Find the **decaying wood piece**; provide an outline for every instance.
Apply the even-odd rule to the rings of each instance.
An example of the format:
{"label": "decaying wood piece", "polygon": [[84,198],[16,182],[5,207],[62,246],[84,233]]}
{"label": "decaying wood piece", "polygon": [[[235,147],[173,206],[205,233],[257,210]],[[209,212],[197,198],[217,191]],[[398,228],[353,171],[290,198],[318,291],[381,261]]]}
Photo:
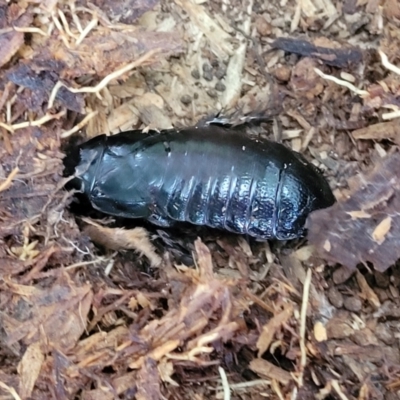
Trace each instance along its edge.
{"label": "decaying wood piece", "polygon": [[315,245],[325,258],[334,263],[339,263],[351,269],[355,268],[357,264],[371,262],[378,271],[384,271],[400,258],[400,249],[399,245],[400,233],[400,182],[398,172],[400,168],[400,153],[395,153],[376,166],[368,176],[360,176],[356,185],[352,190],[348,200],[342,201],[327,209],[310,214],[309,220],[307,224],[309,230],[308,237],[310,242]]}
{"label": "decaying wood piece", "polygon": [[284,38],[282,37],[275,40],[272,44],[272,48],[284,50],[286,52],[297,54],[302,56],[315,58],[319,60],[323,63],[334,67],[343,68],[351,66],[356,66],[363,62],[364,55],[361,49],[355,47],[343,48],[324,47],[315,45],[303,39],[291,38]]}
{"label": "decaying wood piece", "polygon": [[393,140],[396,144],[400,144],[400,125],[398,119],[393,119],[395,120],[385,122],[381,122],[376,124],[370,125],[364,128],[359,129],[352,131],[352,136],[356,139],[360,139],[381,140],[388,139]]}
{"label": "decaying wood piece", "polygon": [[[30,89],[31,93],[30,98],[26,100],[30,109],[36,111],[40,109],[43,103],[47,102],[55,84],[56,84],[59,78],[56,71],[54,69],[48,70],[35,66],[31,60],[29,64],[20,62],[18,65],[7,71],[6,75],[7,79],[17,85]],[[63,106],[70,110],[82,113],[84,112],[84,99],[82,94],[76,93],[72,93],[64,87],[60,87],[56,96],[56,105]],[[58,67],[62,68],[62,63],[57,63]],[[51,67],[54,68],[54,63]]]}
{"label": "decaying wood piece", "polygon": [[261,376],[271,379],[275,379],[279,382],[283,384],[288,384],[292,378],[289,372],[286,371],[265,360],[259,358],[253,360],[250,364],[251,370],[255,372]]}

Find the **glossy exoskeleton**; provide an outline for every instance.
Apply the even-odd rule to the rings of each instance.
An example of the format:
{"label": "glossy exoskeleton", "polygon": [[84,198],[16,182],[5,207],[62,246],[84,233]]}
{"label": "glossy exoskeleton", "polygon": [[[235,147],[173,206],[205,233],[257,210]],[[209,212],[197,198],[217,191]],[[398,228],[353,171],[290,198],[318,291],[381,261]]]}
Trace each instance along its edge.
{"label": "glossy exoskeleton", "polygon": [[223,127],[214,125],[210,126],[158,132],[129,131],[110,136],[100,135],[75,148],[65,160],[67,174],[76,174],[72,185],[85,194],[95,209],[110,215],[127,218],[142,218],[160,226],[169,226],[177,220],[249,235],[258,239],[271,239],[286,240],[304,236],[306,218],[311,211],[331,206],[335,199],[327,182],[318,169],[308,162],[299,154],[278,143],[262,139],[252,139],[243,134],[234,133]]}

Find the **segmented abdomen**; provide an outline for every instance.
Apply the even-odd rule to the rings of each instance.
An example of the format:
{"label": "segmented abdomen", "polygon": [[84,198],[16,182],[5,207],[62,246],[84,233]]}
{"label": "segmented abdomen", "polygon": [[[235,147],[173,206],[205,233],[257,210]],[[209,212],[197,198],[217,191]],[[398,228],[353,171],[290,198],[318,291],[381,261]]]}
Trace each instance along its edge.
{"label": "segmented abdomen", "polygon": [[172,220],[189,222],[198,225],[205,225],[238,233],[249,234],[253,236],[272,237],[274,233],[277,213],[276,205],[277,192],[279,185],[279,171],[271,167],[265,167],[265,177],[258,179],[246,173],[237,176],[234,172],[224,176],[212,176],[203,180],[192,176],[190,179],[178,181],[173,186],[168,180],[160,187],[160,192],[165,194],[159,197],[164,197],[167,202],[160,207],[165,210],[165,217]]}
{"label": "segmented abdomen", "polygon": [[122,133],[111,137],[102,136],[91,140],[81,146],[69,161],[69,168],[77,165],[79,171],[84,170],[74,182],[88,197],[94,207],[104,213],[127,218],[145,218],[156,224],[165,226],[174,221],[183,221],[198,225],[205,225],[262,238],[289,239],[303,235],[306,216],[313,210],[330,206],[335,200],[327,182],[321,174],[298,154],[280,144],[262,140],[252,140],[242,135],[230,134],[224,129],[215,127],[201,129],[193,128],[182,131],[168,131],[164,133],[148,135],[138,131]]}

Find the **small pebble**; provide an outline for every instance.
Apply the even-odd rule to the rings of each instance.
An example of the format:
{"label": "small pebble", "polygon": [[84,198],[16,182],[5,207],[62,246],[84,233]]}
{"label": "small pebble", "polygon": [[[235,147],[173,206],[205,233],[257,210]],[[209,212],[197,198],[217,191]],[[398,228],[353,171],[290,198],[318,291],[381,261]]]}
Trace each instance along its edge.
{"label": "small pebble", "polygon": [[219,67],[219,68],[215,70],[214,74],[217,79],[222,79],[226,74],[226,67],[224,66],[223,66]]}
{"label": "small pebble", "polygon": [[270,23],[268,23],[266,19],[262,16],[257,16],[256,19],[255,24],[257,32],[261,35],[259,36],[266,36],[271,34],[272,32],[272,27]]}
{"label": "small pebble", "polygon": [[289,67],[285,65],[286,66],[280,66],[276,68],[273,72],[274,76],[279,80],[283,82],[289,81],[291,77],[291,75],[292,69]]}
{"label": "small pebble", "polygon": [[199,97],[199,95],[196,91],[193,95],[193,97],[196,101]]}
{"label": "small pebble", "polygon": [[212,72],[212,67],[207,63],[203,63],[202,68],[204,73],[205,72]]}
{"label": "small pebble", "polygon": [[217,98],[218,96],[217,92],[215,91],[217,90],[212,89],[208,89],[206,92],[208,95],[209,96],[212,98]]}
{"label": "small pebble", "polygon": [[191,96],[187,95],[183,95],[180,99],[181,102],[185,105],[189,105],[192,101],[192,100]]}
{"label": "small pebble", "polygon": [[344,307],[349,311],[357,313],[357,312],[361,311],[362,307],[362,303],[360,299],[356,297],[346,297],[344,300]]}
{"label": "small pebble", "polygon": [[199,69],[193,69],[191,72],[191,76],[195,79],[200,79],[200,74],[198,70]]}
{"label": "small pebble", "polygon": [[336,287],[331,287],[328,292],[328,298],[330,302],[335,308],[339,308],[343,307],[343,303],[344,301],[343,296],[340,292]]}
{"label": "small pebble", "polygon": [[210,64],[204,63],[202,67],[203,71],[203,78],[208,81],[212,81],[213,77],[213,70],[211,66],[209,65]]}
{"label": "small pebble", "polygon": [[213,73],[212,71],[208,71],[203,73],[203,78],[207,81],[212,81],[213,79]]}
{"label": "small pebble", "polygon": [[216,90],[221,92],[225,91],[226,87],[222,82],[218,81],[215,86],[215,88]]}

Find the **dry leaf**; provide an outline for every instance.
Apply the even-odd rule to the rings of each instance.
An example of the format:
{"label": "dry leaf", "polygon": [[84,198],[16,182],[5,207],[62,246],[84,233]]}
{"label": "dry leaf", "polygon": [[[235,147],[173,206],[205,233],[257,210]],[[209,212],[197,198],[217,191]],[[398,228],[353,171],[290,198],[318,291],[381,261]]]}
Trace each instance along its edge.
{"label": "dry leaf", "polygon": [[18,366],[18,373],[20,376],[20,381],[19,394],[21,399],[25,399],[30,398],[37,379],[39,377],[40,373],[45,357],[42,351],[41,347],[40,342],[34,342],[27,348]]}

